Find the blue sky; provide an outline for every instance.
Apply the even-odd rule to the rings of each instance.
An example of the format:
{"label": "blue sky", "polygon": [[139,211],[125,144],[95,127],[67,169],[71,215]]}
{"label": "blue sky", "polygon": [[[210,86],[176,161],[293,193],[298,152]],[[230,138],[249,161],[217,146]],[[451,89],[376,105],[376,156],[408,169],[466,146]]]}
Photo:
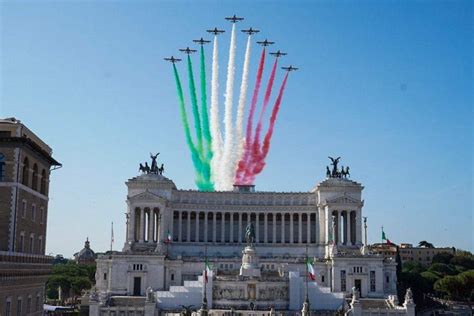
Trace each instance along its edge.
{"label": "blue sky", "polygon": [[[342,164],[351,166],[352,178],[364,185],[365,213],[368,218],[370,242],[379,242],[382,224],[388,237],[395,242],[417,242],[425,239],[439,246],[452,246],[474,250],[473,221],[472,156],[473,152],[472,5],[470,1],[209,1],[199,3],[192,1],[81,1],[15,2],[3,1],[1,5],[0,116],[19,118],[54,148],[54,156],[65,166],[52,175],[46,252],[68,256],[81,249],[88,235],[94,250],[103,251],[109,247],[110,222],[114,220],[116,249],[121,249],[125,234],[126,188],[123,182],[137,174],[138,163],[147,159],[150,151],[159,151],[168,176],[181,188],[194,188],[193,171],[179,118],[178,106],[171,67],[161,59],[192,43],[192,39],[207,35],[204,30],[215,25],[230,31],[230,26],[222,17],[236,13],[247,18],[239,27],[254,27],[262,30],[257,39],[268,38],[278,43],[274,47],[289,52],[281,62],[301,67],[289,79],[266,168],[256,181],[257,189],[268,191],[307,191],[324,178],[328,155],[342,157]],[[229,36],[227,32],[220,40],[221,75],[224,79]],[[238,35],[237,78],[242,62],[246,36]],[[255,74],[258,51],[252,50],[251,70]],[[210,60],[210,46],[205,49]]]}

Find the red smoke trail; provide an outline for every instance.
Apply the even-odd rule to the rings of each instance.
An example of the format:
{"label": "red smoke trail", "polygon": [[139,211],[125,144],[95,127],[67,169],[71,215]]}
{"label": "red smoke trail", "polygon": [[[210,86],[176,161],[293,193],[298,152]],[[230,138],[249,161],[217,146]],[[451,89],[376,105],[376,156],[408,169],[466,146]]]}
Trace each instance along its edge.
{"label": "red smoke trail", "polygon": [[260,113],[255,135],[252,151],[252,156],[258,156],[261,154],[260,151],[260,133],[261,133],[263,117],[269,102],[275,77],[278,62],[278,58],[276,58],[273,66],[269,80],[267,86],[264,99],[263,105]]}
{"label": "red smoke trail", "polygon": [[265,136],[262,148],[261,153],[252,157],[254,159],[252,168],[242,181],[242,184],[251,184],[255,181],[255,176],[260,173],[265,165],[265,159],[269,151],[273,132],[276,120],[280,107],[284,91],[288,78],[289,72],[287,72],[281,85],[279,93],[274,105],[270,119],[270,122],[268,130]]}
{"label": "red smoke trail", "polygon": [[266,51],[264,46],[261,56],[254,90],[251,103],[249,114],[247,122],[246,133],[246,141],[244,147],[244,152],[238,164],[236,173],[235,178],[235,183],[239,184],[247,165],[250,158],[251,150],[251,144],[253,119],[255,112],[259,92],[261,84],[264,66],[265,60],[265,55]]}

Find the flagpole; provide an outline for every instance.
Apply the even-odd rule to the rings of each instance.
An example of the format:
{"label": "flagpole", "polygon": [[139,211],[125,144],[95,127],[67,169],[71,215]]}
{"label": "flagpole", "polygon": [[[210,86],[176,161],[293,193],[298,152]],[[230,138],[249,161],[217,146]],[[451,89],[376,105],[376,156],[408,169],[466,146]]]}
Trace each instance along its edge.
{"label": "flagpole", "polygon": [[308,301],[308,278],[309,274],[308,265],[308,246],[306,243],[306,291],[305,300]]}
{"label": "flagpole", "polygon": [[207,274],[207,265],[208,261],[207,254],[207,242],[205,245],[205,255],[204,276],[205,276],[203,280],[204,286],[204,290],[202,304],[201,308],[200,313],[201,316],[206,316],[208,315],[207,304],[207,280],[209,277]]}
{"label": "flagpole", "polygon": [[111,223],[111,238],[110,247],[110,251],[113,251],[113,243],[114,239],[113,228],[113,220]]}
{"label": "flagpole", "polygon": [[381,227],[382,232],[381,237],[382,235],[382,240],[381,243],[383,247],[383,233],[384,235],[383,230],[383,224]]}
{"label": "flagpole", "polygon": [[305,262],[306,270],[306,284],[305,291],[306,289],[304,304],[303,302],[303,307],[301,313],[302,316],[309,316],[310,314],[310,306],[308,294],[308,284],[309,272],[308,263],[309,259],[308,254],[308,246],[306,243],[306,258]]}

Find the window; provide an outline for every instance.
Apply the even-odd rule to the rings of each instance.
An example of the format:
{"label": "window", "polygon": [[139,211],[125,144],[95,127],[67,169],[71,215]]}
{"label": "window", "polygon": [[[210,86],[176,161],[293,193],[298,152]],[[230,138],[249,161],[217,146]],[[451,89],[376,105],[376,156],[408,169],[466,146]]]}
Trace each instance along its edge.
{"label": "window", "polygon": [[24,252],[24,232],[21,232],[20,235],[19,250],[20,252]]}
{"label": "window", "polygon": [[32,204],[31,209],[31,219],[34,223],[36,219],[36,205],[34,204]]}
{"label": "window", "polygon": [[28,186],[29,182],[29,161],[27,157],[24,160],[23,164],[22,175],[22,184]]}
{"label": "window", "polygon": [[11,300],[9,297],[6,301],[5,306],[5,316],[11,316]]}
{"label": "window", "polygon": [[17,316],[22,316],[22,299],[20,298],[18,298],[17,303]]}
{"label": "window", "polygon": [[0,153],[0,181],[4,181],[5,177],[5,157],[3,153]]}
{"label": "window", "polygon": [[107,280],[107,273],[103,273],[103,280]]}
{"label": "window", "polygon": [[26,200],[22,200],[22,218],[26,218],[27,206],[27,202]]}
{"label": "window", "polygon": [[31,303],[32,299],[30,295],[29,297],[28,295],[27,304],[26,312],[29,313],[31,312]]}
{"label": "window", "polygon": [[44,207],[41,207],[40,210],[40,223],[43,224],[44,222]]}
{"label": "window", "polygon": [[375,292],[376,290],[376,286],[375,271],[370,271],[370,290],[371,292]]}
{"label": "window", "polygon": [[34,253],[34,234],[31,234],[30,236],[29,251],[30,253]]}
{"label": "window", "polygon": [[38,238],[38,245],[37,252],[41,254],[43,251],[43,238],[44,237],[40,236]]}
{"label": "window", "polygon": [[325,277],[323,274],[321,277],[321,282],[324,283],[325,281]]}
{"label": "window", "polygon": [[40,189],[40,193],[45,194],[46,194],[46,171],[44,168],[42,171],[41,178]]}
{"label": "window", "polygon": [[172,273],[170,277],[171,281],[174,281],[174,274]]}
{"label": "window", "polygon": [[36,297],[35,307],[35,311],[39,311],[40,309],[40,296],[38,293]]}
{"label": "window", "polygon": [[387,274],[386,276],[386,283],[389,283],[390,282],[390,278]]}
{"label": "window", "polygon": [[341,270],[340,272],[341,276],[341,291],[344,292],[346,291],[346,272],[345,270]]}
{"label": "window", "polygon": [[38,167],[36,163],[33,166],[32,183],[32,188],[33,190],[37,190],[38,188]]}

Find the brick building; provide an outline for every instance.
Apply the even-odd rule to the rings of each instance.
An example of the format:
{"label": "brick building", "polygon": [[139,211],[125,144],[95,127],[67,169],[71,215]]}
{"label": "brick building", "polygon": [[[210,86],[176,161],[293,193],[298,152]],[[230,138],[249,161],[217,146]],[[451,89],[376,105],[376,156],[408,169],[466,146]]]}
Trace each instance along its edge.
{"label": "brick building", "polygon": [[17,119],[12,118],[0,119],[0,315],[42,315],[45,284],[51,269],[52,257],[45,256],[45,248],[47,223],[50,171],[61,166],[52,156],[52,149]]}

